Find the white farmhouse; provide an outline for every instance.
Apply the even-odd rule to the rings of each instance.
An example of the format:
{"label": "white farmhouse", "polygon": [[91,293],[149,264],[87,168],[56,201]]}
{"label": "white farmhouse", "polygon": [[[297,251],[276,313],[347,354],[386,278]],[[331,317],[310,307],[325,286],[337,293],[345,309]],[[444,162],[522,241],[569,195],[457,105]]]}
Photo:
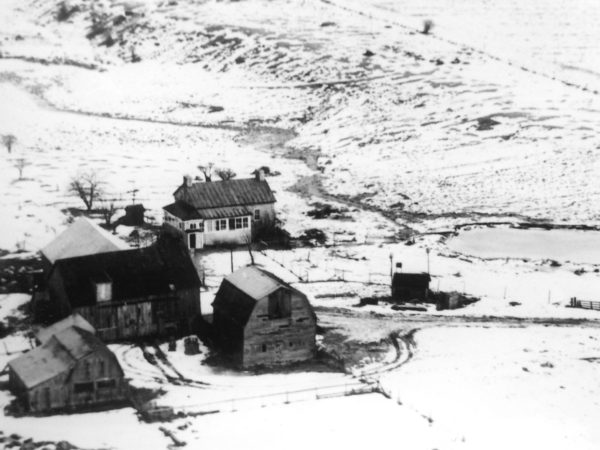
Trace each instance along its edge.
{"label": "white farmhouse", "polygon": [[245,179],[234,179],[223,181],[215,181],[193,182],[191,176],[184,176],[183,184],[173,193],[175,202],[164,207],[164,222],[167,227],[184,234],[189,249],[198,249],[208,246],[249,243],[259,231],[275,226],[274,204],[276,200],[262,171],[257,171],[255,178]]}

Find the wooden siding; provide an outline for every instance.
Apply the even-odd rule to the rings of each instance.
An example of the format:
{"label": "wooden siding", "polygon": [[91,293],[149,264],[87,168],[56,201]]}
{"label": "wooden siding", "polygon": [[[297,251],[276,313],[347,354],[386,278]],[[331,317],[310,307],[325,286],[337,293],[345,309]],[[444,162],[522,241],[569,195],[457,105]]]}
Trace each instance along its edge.
{"label": "wooden siding", "polygon": [[[122,370],[113,354],[106,349],[98,349],[97,351],[78,361],[72,370],[68,370],[47,381],[27,390],[13,373],[10,374],[11,387],[29,412],[39,413],[62,409],[74,409],[80,407],[88,407],[122,401],[127,398],[127,384],[123,376]],[[90,388],[84,392],[81,391],[81,386]]]}
{"label": "wooden siding", "polygon": [[269,318],[269,297],[265,297],[257,302],[245,327],[243,339],[243,354],[241,362],[243,367],[248,367],[262,365],[279,365],[314,358],[316,351],[316,344],[315,340],[316,330],[315,318],[308,300],[297,292],[291,291],[291,313],[289,317]]}

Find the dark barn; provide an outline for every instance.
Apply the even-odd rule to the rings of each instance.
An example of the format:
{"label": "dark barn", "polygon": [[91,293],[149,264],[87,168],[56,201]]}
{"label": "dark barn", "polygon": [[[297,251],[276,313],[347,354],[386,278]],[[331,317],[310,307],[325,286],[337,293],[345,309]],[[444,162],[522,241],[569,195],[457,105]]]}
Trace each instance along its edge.
{"label": "dark barn", "polygon": [[8,363],[9,379],[9,386],[16,396],[19,408],[26,412],[37,413],[45,413],[55,410],[68,410],[123,403],[127,397],[127,386],[122,369],[115,355],[93,333],[77,327],[69,327],[50,337],[43,345],[28,352]]}
{"label": "dark barn", "polygon": [[248,266],[233,273],[224,279],[213,303],[213,326],[221,349],[233,357],[236,364],[241,367],[281,365],[313,358],[316,352],[316,316],[306,296],[299,291],[270,273],[252,266]]}
{"label": "dark barn", "polygon": [[397,302],[414,301],[421,301],[425,302],[429,300],[429,285],[431,278],[429,274],[425,273],[394,273],[392,280],[392,300]]}
{"label": "dark barn", "polygon": [[48,278],[49,302],[45,309],[52,311],[58,320],[72,313],[77,313],[90,322],[101,339],[108,341],[154,336],[163,336],[187,333],[193,320],[200,314],[200,279],[188,251],[183,245],[175,241],[158,243],[146,248],[97,254],[58,260]]}

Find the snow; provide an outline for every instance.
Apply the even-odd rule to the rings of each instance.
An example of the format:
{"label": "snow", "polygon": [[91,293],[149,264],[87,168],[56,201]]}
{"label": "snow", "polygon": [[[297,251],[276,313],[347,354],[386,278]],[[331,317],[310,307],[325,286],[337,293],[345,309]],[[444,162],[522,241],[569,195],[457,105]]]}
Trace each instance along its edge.
{"label": "snow", "polygon": [[415,358],[400,370],[383,378],[382,383],[402,405],[411,408],[432,419],[432,433],[436,433],[438,429],[450,431],[462,441],[460,448],[471,449],[539,448],[558,449],[566,448],[591,449],[596,447],[600,434],[595,424],[600,417],[597,379],[600,374],[600,364],[583,359],[596,356],[600,350],[598,328],[581,329],[576,327],[542,327],[510,328],[492,327],[455,328],[441,327],[423,330],[416,335],[417,349]]}

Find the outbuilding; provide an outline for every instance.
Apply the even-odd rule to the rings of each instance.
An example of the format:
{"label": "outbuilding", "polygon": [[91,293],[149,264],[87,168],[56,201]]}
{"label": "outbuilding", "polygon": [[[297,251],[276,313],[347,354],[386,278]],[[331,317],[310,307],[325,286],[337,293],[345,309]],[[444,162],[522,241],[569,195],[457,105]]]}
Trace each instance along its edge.
{"label": "outbuilding", "polygon": [[53,335],[43,344],[8,363],[9,379],[9,386],[16,396],[18,408],[24,412],[37,413],[46,413],[57,410],[69,410],[96,407],[123,403],[127,398],[127,386],[122,369],[116,357],[97,336],[86,330],[72,325]]}
{"label": "outbuilding", "polygon": [[393,274],[392,283],[392,300],[397,302],[414,301],[421,301],[425,302],[429,300],[429,285],[431,278],[428,273],[397,273],[399,272]]}
{"label": "outbuilding", "polygon": [[223,280],[213,303],[213,325],[219,348],[232,357],[236,365],[245,368],[257,366],[269,366],[280,365],[312,359],[316,353],[316,315],[306,295],[266,270],[253,266],[247,266],[232,273]]}

